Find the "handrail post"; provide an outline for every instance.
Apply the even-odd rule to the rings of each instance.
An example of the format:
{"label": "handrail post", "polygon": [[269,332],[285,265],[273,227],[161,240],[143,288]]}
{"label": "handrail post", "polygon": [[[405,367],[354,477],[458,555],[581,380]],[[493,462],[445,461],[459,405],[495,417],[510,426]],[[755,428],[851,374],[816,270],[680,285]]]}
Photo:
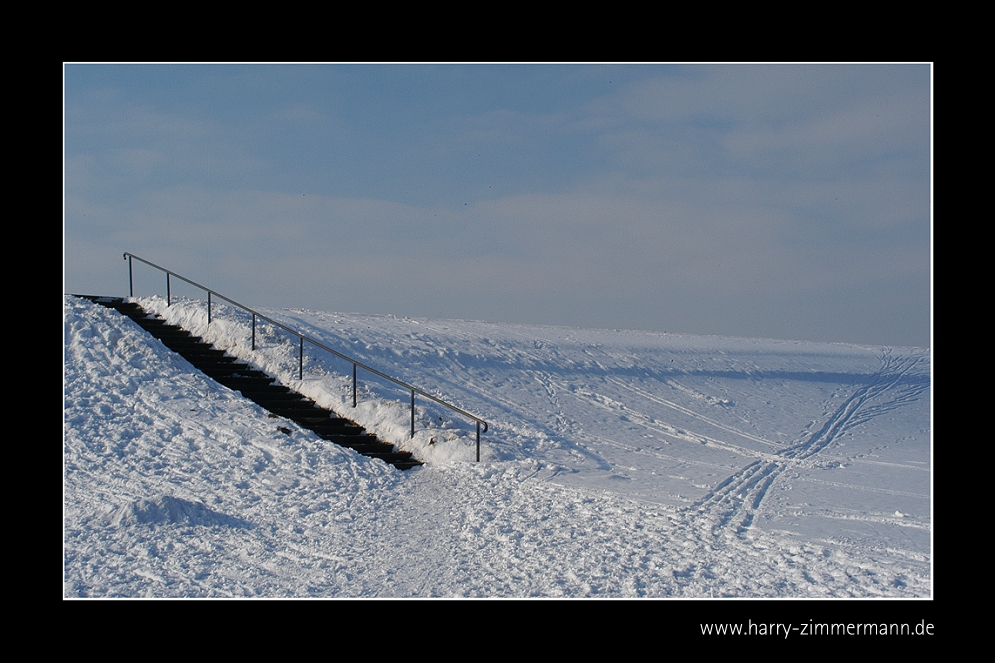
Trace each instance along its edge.
{"label": "handrail post", "polygon": [[476,423],[476,462],[480,462],[480,423],[478,420]]}
{"label": "handrail post", "polygon": [[132,258],[130,254],[125,254],[128,261],[129,281],[129,297],[134,297],[133,279],[132,264]]}
{"label": "handrail post", "polygon": [[304,339],[303,335],[300,336],[299,355],[299,379],[303,382],[303,357]]}
{"label": "handrail post", "polygon": [[357,407],[357,364],[353,361],[352,380],[352,386],[353,408]]}
{"label": "handrail post", "polygon": [[411,391],[411,438],[413,438],[415,433],[415,392],[413,388]]}
{"label": "handrail post", "polygon": [[207,324],[210,325],[211,321],[211,292],[209,289],[207,292],[207,314],[208,319]]}
{"label": "handrail post", "polygon": [[254,312],[252,315],[252,334],[251,347],[252,351],[255,351],[256,347],[255,341],[256,337],[256,316]]}
{"label": "handrail post", "polygon": [[167,270],[166,274],[166,278],[167,300],[167,306],[168,308],[171,304],[170,277],[170,274]]}

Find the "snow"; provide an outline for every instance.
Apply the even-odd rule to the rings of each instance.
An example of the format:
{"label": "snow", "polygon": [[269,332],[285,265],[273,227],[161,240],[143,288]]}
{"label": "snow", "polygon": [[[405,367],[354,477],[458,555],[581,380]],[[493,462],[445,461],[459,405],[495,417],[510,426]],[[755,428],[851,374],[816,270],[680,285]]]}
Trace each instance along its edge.
{"label": "snow", "polygon": [[292,422],[277,418],[206,377],[124,317],[99,305],[66,295],[64,305],[64,596],[69,597],[591,597],[717,598],[932,597],[931,363],[929,350],[605,330],[562,328],[276,309],[259,310],[350,356],[487,419],[479,463],[474,462],[474,423],[426,399],[416,400],[416,435],[410,438],[410,393],[359,369],[359,407],[352,408],[351,364],[306,347],[301,381],[296,337],[261,323],[253,352],[248,314],[214,302],[209,326],[205,301],[142,298],[137,301],[408,450],[426,465],[404,472],[326,442]]}

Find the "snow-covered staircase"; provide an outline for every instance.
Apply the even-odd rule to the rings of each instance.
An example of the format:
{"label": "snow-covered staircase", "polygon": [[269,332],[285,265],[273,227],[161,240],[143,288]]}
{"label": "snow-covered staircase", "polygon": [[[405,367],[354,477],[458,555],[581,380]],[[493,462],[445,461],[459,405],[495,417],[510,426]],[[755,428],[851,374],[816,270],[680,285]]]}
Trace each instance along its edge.
{"label": "snow-covered staircase", "polygon": [[378,458],[402,470],[423,464],[406,451],[398,451],[355,423],[319,406],[315,402],[283,385],[277,384],[275,378],[236,359],[183,329],[148,313],[137,304],[115,297],[76,295],[118,311],[133,320],[169,348],[184,357],[195,367],[221,384],[240,393],[275,415],[294,421],[300,426],[313,431],[324,439],[344,447],[350,448],[365,456]]}

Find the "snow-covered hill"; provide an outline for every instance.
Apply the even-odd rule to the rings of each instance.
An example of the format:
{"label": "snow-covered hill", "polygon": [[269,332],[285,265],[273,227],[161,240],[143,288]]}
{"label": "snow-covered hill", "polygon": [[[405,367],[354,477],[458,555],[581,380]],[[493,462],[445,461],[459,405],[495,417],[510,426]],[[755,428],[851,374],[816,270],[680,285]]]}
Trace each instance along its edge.
{"label": "snow-covered hill", "polygon": [[479,463],[472,462],[474,429],[468,421],[430,403],[418,403],[416,436],[411,440],[407,395],[360,371],[360,405],[351,408],[350,364],[307,351],[300,381],[296,340],[264,325],[257,330],[258,351],[251,352],[248,317],[216,303],[209,327],[205,302],[143,298],[141,304],[278,376],[286,383],[418,455],[427,465],[404,473],[326,442],[215,384],[114,311],[69,296],[65,297],[64,524],[65,596],[243,597],[928,597],[932,594],[930,360],[928,350],[494,324],[286,310],[261,310],[348,354],[488,419]]}

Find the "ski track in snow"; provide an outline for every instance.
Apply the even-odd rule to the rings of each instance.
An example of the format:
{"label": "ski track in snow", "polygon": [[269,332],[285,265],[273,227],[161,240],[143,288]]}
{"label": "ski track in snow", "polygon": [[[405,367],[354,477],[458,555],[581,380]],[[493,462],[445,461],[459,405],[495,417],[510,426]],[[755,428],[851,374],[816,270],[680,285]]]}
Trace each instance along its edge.
{"label": "ski track in snow", "polygon": [[[244,323],[222,305],[208,329],[202,302],[177,301],[167,310],[159,297],[141,302],[241,356],[430,461],[407,474],[326,443],[288,422],[270,420],[262,410],[197,374],[128,321],[107,310],[66,298],[65,506],[65,591],[67,596],[666,597],[770,597],[927,596],[931,594],[930,551],[894,532],[930,532],[928,493],[902,479],[929,470],[928,456],[917,452],[928,381],[928,353],[879,350],[880,369],[861,374],[867,350],[823,345],[548,328],[292,311],[268,311],[351,355],[489,418],[492,428],[483,442],[484,463],[469,463],[471,426],[433,408],[418,408],[418,434],[408,440],[409,412],[382,386],[365,379],[356,411],[341,362],[307,356],[304,382],[297,379],[296,345],[271,330],[257,329],[261,351],[250,352]],[[837,489],[868,497],[869,502],[833,505]],[[891,483],[874,482],[868,472],[898,473]],[[918,417],[889,433],[910,411]]]}
{"label": "ski track in snow", "polygon": [[813,459],[836,440],[844,432],[877,413],[890,410],[915,398],[926,388],[923,384],[900,390],[896,387],[921,359],[905,358],[895,360],[889,352],[883,357],[881,370],[871,378],[870,384],[860,387],[836,409],[821,428],[801,443],[778,452],[774,460],[757,460],[725,480],[694,507],[704,518],[713,520],[712,528],[715,533],[728,528],[740,535],[749,529],[769,489],[787,468],[798,462]]}

